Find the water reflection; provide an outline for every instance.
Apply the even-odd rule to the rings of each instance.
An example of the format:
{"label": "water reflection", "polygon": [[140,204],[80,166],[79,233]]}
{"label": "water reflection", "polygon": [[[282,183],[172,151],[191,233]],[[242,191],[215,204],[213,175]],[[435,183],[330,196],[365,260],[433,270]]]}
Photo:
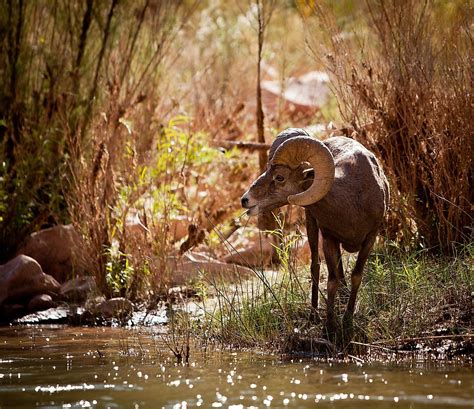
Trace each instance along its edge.
{"label": "water reflection", "polygon": [[317,407],[360,408],[421,408],[432,407],[445,408],[474,407],[474,382],[472,366],[459,362],[414,361],[395,364],[321,362],[308,360],[284,360],[279,357],[214,351],[205,355],[195,351],[191,355],[191,362],[188,366],[178,365],[155,333],[148,329],[137,331],[107,328],[28,328],[15,327],[0,329],[0,408],[42,407],[47,408],[96,407],[105,408],[160,408],[213,407],[217,408],[280,407],[305,408]]}

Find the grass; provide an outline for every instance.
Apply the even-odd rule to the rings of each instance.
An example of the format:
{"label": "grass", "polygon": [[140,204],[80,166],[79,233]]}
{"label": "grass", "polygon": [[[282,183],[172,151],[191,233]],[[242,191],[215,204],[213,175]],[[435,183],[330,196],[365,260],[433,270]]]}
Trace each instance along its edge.
{"label": "grass", "polygon": [[[436,258],[425,252],[405,253],[396,248],[386,247],[378,249],[372,253],[366,266],[362,285],[360,289],[354,323],[354,343],[367,345],[377,343],[391,345],[414,337],[451,336],[469,333],[472,283],[472,259],[474,248],[472,244],[464,247],[454,258]],[[217,288],[218,307],[211,317],[211,335],[224,344],[247,348],[260,348],[282,352],[326,352],[334,347],[326,343],[322,323],[312,324],[310,317],[310,284],[308,267],[299,265],[291,256],[288,249],[283,252],[283,263],[278,275],[270,277],[265,273],[256,271],[256,278],[248,284],[231,287],[213,285]],[[320,298],[319,315],[325,317],[325,289]],[[353,263],[353,257],[346,257],[345,268],[347,272]],[[323,269],[320,289],[324,289],[325,274]],[[343,315],[344,307],[339,301],[339,317]]]}
{"label": "grass", "polygon": [[383,250],[372,255],[366,270],[365,283],[359,296],[359,315],[366,324],[363,330],[369,342],[402,338],[409,338],[437,334],[455,335],[467,331],[469,327],[472,285],[472,260],[474,247],[471,243],[463,248],[456,256],[448,258],[433,257],[423,252],[404,253],[397,250],[393,253]]}

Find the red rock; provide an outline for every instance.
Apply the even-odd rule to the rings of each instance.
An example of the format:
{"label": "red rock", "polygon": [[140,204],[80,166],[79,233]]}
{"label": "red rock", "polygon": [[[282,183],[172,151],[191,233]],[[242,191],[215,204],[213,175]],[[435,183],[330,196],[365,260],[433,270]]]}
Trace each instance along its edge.
{"label": "red rock", "polygon": [[51,296],[47,294],[39,294],[41,295],[37,295],[30,300],[28,304],[28,310],[31,312],[42,311],[56,306],[56,304],[53,300]]}
{"label": "red rock", "polygon": [[23,254],[31,257],[37,261],[41,266],[44,272],[51,275],[60,282],[64,282],[69,279],[78,276],[84,275],[87,270],[88,261],[84,259],[85,251],[85,246],[81,237],[77,232],[72,225],[59,225],[33,233],[19,249],[16,254]]}
{"label": "red rock", "polygon": [[16,303],[25,305],[29,303],[30,299],[40,294],[48,294],[53,295],[58,293],[60,285],[53,277],[43,272],[41,267],[38,262],[30,257],[23,255],[19,255],[5,264],[0,266],[0,307],[6,303],[11,304]]}
{"label": "red rock", "polygon": [[170,273],[171,285],[177,286],[185,284],[191,281],[200,279],[204,274],[210,280],[222,280],[230,282],[234,282],[240,279],[248,279],[255,273],[249,268],[239,265],[222,262],[209,256],[193,252],[188,252],[180,257],[168,257],[168,270]]}
{"label": "red rock", "polygon": [[95,278],[90,276],[84,277],[77,277],[69,280],[61,286],[59,293],[62,299],[69,301],[76,302],[80,302],[85,301],[89,294],[97,289],[96,284]]}
{"label": "red rock", "polygon": [[97,307],[97,314],[102,317],[108,319],[115,318],[119,318],[123,319],[128,317],[132,314],[134,307],[133,303],[125,298],[121,297],[117,297],[101,302]]}

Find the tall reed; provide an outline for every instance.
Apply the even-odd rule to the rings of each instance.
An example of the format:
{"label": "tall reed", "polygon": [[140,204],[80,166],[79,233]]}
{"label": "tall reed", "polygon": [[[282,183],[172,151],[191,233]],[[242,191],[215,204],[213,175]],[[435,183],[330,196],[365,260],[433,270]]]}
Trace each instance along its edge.
{"label": "tall reed", "polygon": [[393,199],[391,209],[389,235],[409,246],[423,246],[439,252],[453,253],[455,244],[471,242],[473,221],[472,204],[474,197],[472,172],[474,140],[472,92],[472,36],[470,32],[469,5],[463,1],[440,3],[410,0],[396,1],[372,0],[362,7],[357,17],[363,29],[345,28],[335,20],[327,9],[315,7],[312,19],[314,36],[327,33],[325,46],[312,41],[312,49],[319,62],[322,58],[333,79],[334,88],[346,125],[345,132],[376,151],[381,159],[390,178]]}
{"label": "tall reed", "polygon": [[167,57],[177,52],[171,48],[177,34],[194,10],[194,4],[184,6],[173,1],[155,1],[123,2],[112,0],[105,2],[18,2],[6,1],[0,13],[2,31],[0,62],[0,158],[0,261],[9,258],[26,235],[44,225],[72,221],[86,239],[88,251],[84,256],[92,260],[99,287],[104,292],[111,292],[106,280],[113,240],[119,240],[119,264],[126,267],[124,221],[129,211],[146,187],[138,175],[152,160],[165,118],[157,119],[154,113],[163,103],[159,92]]}

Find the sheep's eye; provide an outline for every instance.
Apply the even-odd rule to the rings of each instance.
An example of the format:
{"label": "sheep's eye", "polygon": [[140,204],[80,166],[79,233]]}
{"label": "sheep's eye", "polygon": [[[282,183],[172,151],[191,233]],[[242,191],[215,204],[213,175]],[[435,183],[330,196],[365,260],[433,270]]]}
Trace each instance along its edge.
{"label": "sheep's eye", "polygon": [[284,182],[285,179],[284,176],[280,175],[276,175],[274,178],[275,181],[280,182],[278,183]]}

